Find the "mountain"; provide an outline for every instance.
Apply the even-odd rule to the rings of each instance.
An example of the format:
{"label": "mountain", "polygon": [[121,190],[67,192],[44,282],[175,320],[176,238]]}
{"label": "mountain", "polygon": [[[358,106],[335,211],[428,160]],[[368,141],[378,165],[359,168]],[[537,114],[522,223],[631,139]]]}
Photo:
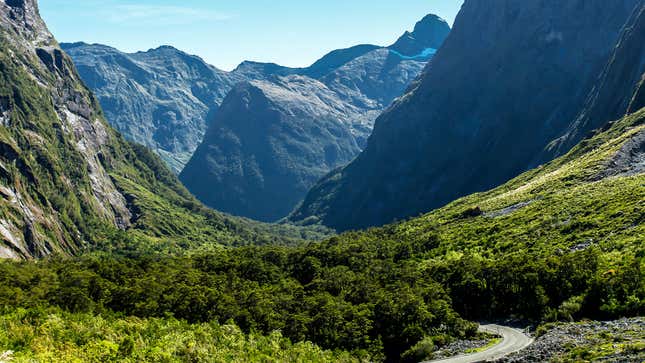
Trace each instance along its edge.
{"label": "mountain", "polygon": [[40,17],[36,0],[0,1],[0,168],[0,257],[20,259],[36,258],[53,254],[74,255],[88,248],[134,248],[182,250],[188,247],[217,248],[223,245],[255,243],[282,243],[298,240],[302,231],[286,227],[272,227],[224,215],[207,209],[191,196],[159,158],[144,147],[127,142],[106,123],[97,101],[82,82],[71,60],[60,48]]}
{"label": "mountain", "polygon": [[244,73],[246,77],[261,78],[263,82],[248,82],[238,87],[228,95],[210,122],[210,127],[202,143],[180,175],[180,179],[197,198],[208,205],[224,212],[268,222],[276,221],[288,215],[303,198],[310,187],[326,173],[351,161],[366,144],[376,118],[395,98],[403,94],[412,81],[419,75],[436,50],[447,35],[450,29],[447,23],[435,16],[428,16],[418,23],[405,44],[417,44],[411,53],[400,47],[395,49],[363,45],[331,52],[307,69],[291,69],[269,64],[246,62],[236,69],[233,73]]}
{"label": "mountain", "polygon": [[258,220],[276,220],[288,214],[310,187],[327,171],[348,163],[361,151],[351,132],[351,126],[346,124],[354,118],[360,119],[362,110],[342,101],[321,82],[302,76],[290,76],[269,81],[255,81],[238,84],[229,94],[214,118],[203,143],[181,174],[181,178],[189,189],[195,191],[203,202],[224,211]]}
{"label": "mountain", "polygon": [[207,116],[211,111],[215,111],[233,85],[246,78],[222,71],[207,64],[199,57],[190,55],[168,46],[164,46],[144,52],[128,54],[107,46],[95,44],[75,43],[60,45],[72,57],[83,80],[97,96],[110,123],[128,139],[149,147],[157,152],[177,174],[181,170],[201,141],[207,126]]}
{"label": "mountain", "polygon": [[631,105],[642,103],[642,94],[637,90],[642,87],[645,76],[645,26],[645,6],[636,9],[628,21],[607,64],[587,98],[582,110],[567,129],[564,135],[552,142],[547,149],[543,158],[548,158],[567,150],[576,144],[579,139],[590,131],[603,126],[604,122],[620,118],[627,112],[632,112],[639,108]]}
{"label": "mountain", "polygon": [[421,54],[428,49],[439,49],[451,30],[446,25],[444,20],[433,14],[429,14],[416,24],[412,32],[406,31],[393,45],[389,47],[392,50],[405,55],[417,55]]}
{"label": "mountain", "polygon": [[[232,72],[225,72],[205,63],[201,58],[187,54],[170,46],[129,54],[104,45],[80,43],[60,44],[73,60],[83,80],[97,96],[110,124],[122,133],[127,139],[147,146],[159,154],[175,173],[179,174],[203,139],[210,122],[227,93],[239,82],[258,80],[268,80],[275,76],[301,75],[316,79],[320,79],[357,58],[364,57],[362,62],[371,62],[368,53],[383,48],[375,45],[363,45],[332,51],[307,68],[288,68],[277,64],[247,61],[243,62]],[[450,30],[446,22],[434,16],[428,16],[416,25],[414,33],[406,32],[408,46],[416,48],[409,54],[408,65],[398,74],[391,75],[396,85],[374,85],[383,88],[385,94],[378,99],[380,108],[386,107],[393,98],[402,94],[410,80],[416,77],[431,54],[420,54],[415,50],[427,47],[437,48]],[[356,64],[352,72],[361,72],[367,66],[378,67],[380,63]],[[390,61],[380,78],[388,77],[387,72],[395,72],[396,62]],[[397,45],[392,51],[403,57],[408,51]],[[336,75],[336,80],[328,76],[329,82],[342,82],[346,72]],[[357,80],[351,80],[351,92],[361,92],[355,86]],[[351,96],[362,98],[359,102],[369,102],[361,94]],[[365,134],[371,133],[371,122],[368,129],[361,131]],[[361,73],[357,73],[354,77],[361,77]],[[372,68],[372,74],[379,68]]]}
{"label": "mountain", "polygon": [[[623,53],[615,49],[624,27],[640,0],[601,1],[589,0],[527,2],[514,0],[476,1],[465,2],[446,41],[413,89],[380,116],[366,148],[351,164],[326,176],[308,194],[302,206],[293,213],[290,219],[302,223],[319,223],[340,230],[379,225],[434,209],[462,196],[498,185],[526,170],[568,150],[564,148],[550,157],[539,157],[548,145],[566,131],[585,104],[604,70],[613,54]],[[620,77],[630,81],[610,91],[626,94],[633,90],[634,72]],[[585,135],[579,132],[569,143],[576,143]],[[625,54],[639,55],[639,49],[634,52],[626,49]],[[633,44],[638,48],[643,42]]]}
{"label": "mountain", "polygon": [[372,51],[380,48],[379,46],[368,44],[364,44],[348,48],[335,50],[327,54],[307,68],[303,75],[317,79],[352,60]]}

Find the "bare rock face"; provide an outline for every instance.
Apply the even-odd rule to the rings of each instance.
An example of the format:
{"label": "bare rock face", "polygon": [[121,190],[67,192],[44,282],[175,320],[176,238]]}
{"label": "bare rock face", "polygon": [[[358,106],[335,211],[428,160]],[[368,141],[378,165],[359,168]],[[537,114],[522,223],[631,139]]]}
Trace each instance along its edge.
{"label": "bare rock face", "polygon": [[608,62],[589,95],[582,109],[563,135],[550,144],[542,157],[544,159],[548,159],[567,151],[589,132],[600,127],[609,120],[616,120],[645,106],[642,87],[645,74],[645,6],[640,5],[635,10],[625,26],[614,50]]}
{"label": "bare rock face", "polygon": [[429,14],[416,24],[413,32],[406,32],[389,48],[399,53],[411,55],[421,54],[424,50],[431,48],[434,49],[439,49],[450,32],[450,28],[446,21],[433,14]]}
{"label": "bare rock face", "polygon": [[[400,99],[378,119],[366,149],[349,166],[326,177],[311,190],[303,204],[291,217],[293,221],[321,223],[339,230],[344,230],[383,224],[429,211],[459,197],[496,186],[545,160],[538,157],[550,142],[564,133],[579,113],[613,54],[625,26],[640,0],[605,1],[601,0],[544,1],[498,0],[487,1],[469,0],[464,5],[449,36],[414,89]],[[633,83],[626,85],[633,92]]]}

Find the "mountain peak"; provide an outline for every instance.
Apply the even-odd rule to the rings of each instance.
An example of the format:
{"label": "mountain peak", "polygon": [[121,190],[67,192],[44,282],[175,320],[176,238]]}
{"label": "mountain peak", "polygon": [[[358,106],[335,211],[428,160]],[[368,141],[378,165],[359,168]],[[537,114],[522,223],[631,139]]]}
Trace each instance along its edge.
{"label": "mountain peak", "polygon": [[170,45],[162,45],[156,48],[148,50],[150,51],[165,51],[180,52],[184,53],[183,52],[176,48]]}
{"label": "mountain peak", "polygon": [[421,20],[417,22],[412,32],[407,31],[389,48],[405,56],[415,56],[427,49],[439,49],[450,32],[450,27],[446,21],[438,16],[433,14],[428,14]]}
{"label": "mountain peak", "polygon": [[435,14],[429,14],[425,16],[425,17],[415,24],[415,27],[413,33],[416,34],[421,34],[428,31],[432,31],[436,26],[443,26],[441,27],[449,26],[447,21]]}

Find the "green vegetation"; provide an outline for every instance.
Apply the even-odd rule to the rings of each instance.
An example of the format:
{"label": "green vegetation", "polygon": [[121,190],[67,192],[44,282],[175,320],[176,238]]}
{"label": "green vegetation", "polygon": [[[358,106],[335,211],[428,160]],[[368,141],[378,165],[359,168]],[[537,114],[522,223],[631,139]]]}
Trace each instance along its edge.
{"label": "green vegetation", "polygon": [[465,322],[452,311],[449,298],[440,286],[411,263],[395,263],[396,250],[382,251],[382,256],[374,255],[372,249],[357,249],[350,254],[340,245],[330,248],[245,247],[191,257],[159,258],[141,256],[137,259],[102,256],[88,256],[75,259],[52,259],[36,263],[0,262],[0,306],[32,308],[55,306],[71,312],[100,314],[114,312],[143,318],[172,316],[193,323],[217,321],[222,324],[232,320],[246,332],[270,333],[279,330],[292,341],[310,340],[326,349],[352,350],[356,356],[395,357],[428,334],[465,337],[475,333],[476,325]]}
{"label": "green vegetation", "polygon": [[469,349],[464,352],[467,354],[476,353],[481,352],[487,350],[496,345],[502,342],[502,338],[493,338],[485,345],[481,347]]}
{"label": "green vegetation", "polygon": [[[554,162],[526,174],[493,191],[470,196],[427,215],[400,224],[340,235],[319,243],[293,247],[245,247],[193,252],[183,257],[151,253],[146,244],[129,246],[131,239],[119,240],[119,235],[108,236],[105,243],[116,247],[109,253],[95,253],[74,259],[54,258],[35,263],[0,262],[0,305],[7,308],[46,309],[52,306],[75,314],[136,316],[140,318],[177,319],[192,324],[236,323],[245,333],[269,335],[278,330],[292,342],[310,341],[324,349],[351,351],[356,358],[396,361],[427,353],[454,338],[474,336],[476,326],[463,320],[514,316],[539,321],[591,318],[603,319],[645,314],[645,296],[643,228],[645,189],[642,175],[595,178],[609,160],[632,136],[644,129],[645,109],[617,123]],[[33,348],[16,348],[17,354],[31,354]]]}
{"label": "green vegetation", "polygon": [[335,353],[323,350],[310,343],[292,344],[278,332],[265,336],[243,334],[239,328],[232,324],[220,325],[216,323],[190,324],[171,318],[157,319],[121,318],[113,315],[101,316],[86,314],[72,314],[50,309],[50,311],[18,309],[0,314],[0,347],[14,351],[11,362],[91,363],[98,362],[253,362],[356,362],[346,353]]}

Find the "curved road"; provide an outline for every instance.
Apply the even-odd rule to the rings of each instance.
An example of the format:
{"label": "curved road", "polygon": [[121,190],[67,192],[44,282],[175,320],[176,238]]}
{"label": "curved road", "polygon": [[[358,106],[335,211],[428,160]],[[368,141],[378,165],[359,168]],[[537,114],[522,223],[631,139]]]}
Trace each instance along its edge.
{"label": "curved road", "polygon": [[498,344],[484,351],[467,355],[461,355],[445,359],[429,361],[425,363],[474,363],[494,360],[505,356],[523,349],[533,343],[533,339],[526,335],[520,330],[503,326],[491,324],[492,325],[481,325],[478,331],[499,335],[504,339]]}

